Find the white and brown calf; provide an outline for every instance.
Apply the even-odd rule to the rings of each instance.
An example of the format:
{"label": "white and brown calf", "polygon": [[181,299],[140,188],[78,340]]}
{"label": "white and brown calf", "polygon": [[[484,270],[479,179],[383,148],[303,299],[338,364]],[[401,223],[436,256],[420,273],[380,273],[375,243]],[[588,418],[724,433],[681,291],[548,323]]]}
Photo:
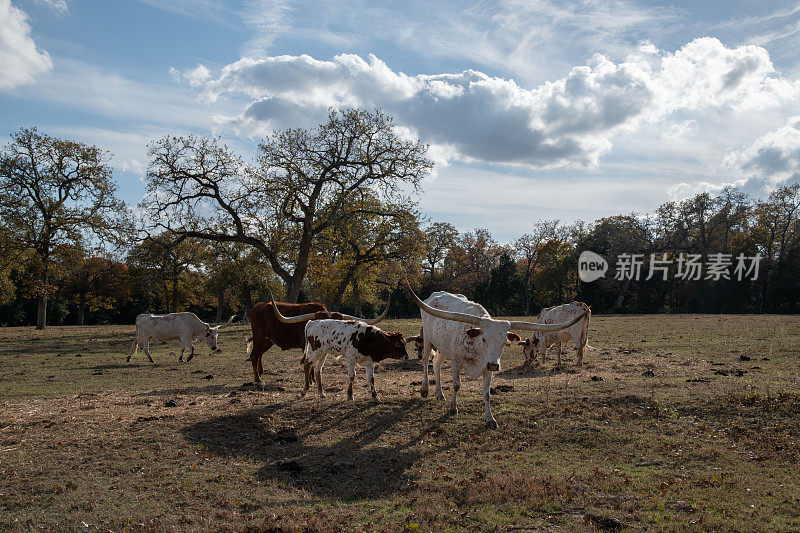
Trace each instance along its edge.
{"label": "white and brown calf", "polygon": [[577,366],[582,366],[585,347],[587,346],[589,325],[591,315],[590,306],[582,302],[573,301],[571,303],[543,309],[538,316],[537,322],[547,324],[566,322],[583,315],[584,319],[563,330],[555,332],[536,332],[528,339],[521,343],[525,357],[525,364],[537,362],[537,354],[541,352],[541,362],[545,363],[547,350],[552,344],[556,345],[557,366],[561,365],[561,343],[572,340],[577,348]]}
{"label": "white and brown calf", "polygon": [[326,356],[331,355],[338,358],[345,355],[349,379],[347,394],[348,400],[353,400],[353,383],[355,379],[355,368],[357,364],[365,367],[373,399],[378,399],[374,383],[374,365],[385,359],[398,359],[407,360],[406,343],[401,332],[386,333],[378,328],[359,321],[326,319],[309,321],[305,327],[306,344],[301,362],[305,376],[305,386],[299,397],[304,397],[310,387],[311,373],[313,371],[320,397],[325,397],[321,376],[321,372]]}

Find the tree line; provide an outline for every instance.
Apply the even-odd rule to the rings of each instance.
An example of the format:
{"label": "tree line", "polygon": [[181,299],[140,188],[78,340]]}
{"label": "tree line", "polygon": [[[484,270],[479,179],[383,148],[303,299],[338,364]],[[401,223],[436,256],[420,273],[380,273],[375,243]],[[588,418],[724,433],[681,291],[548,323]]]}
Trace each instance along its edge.
{"label": "tree line", "polygon": [[[129,323],[141,312],[193,311],[206,319],[219,321],[230,312],[248,315],[253,303],[267,299],[270,291],[288,301],[315,300],[358,315],[371,315],[391,295],[395,316],[412,316],[418,313],[398,283],[406,272],[424,295],[435,289],[464,294],[498,315],[531,315],[544,307],[578,299],[591,304],[595,312],[766,312],[795,313],[800,311],[800,185],[781,187],[764,199],[754,199],[733,188],[661,205],[654,213],[612,216],[591,222],[531,221],[527,232],[512,242],[500,243],[485,229],[461,232],[448,222],[424,220],[416,206],[421,181],[434,166],[426,157],[427,146],[399,134],[390,118],[377,111],[331,111],[326,122],[314,128],[274,132],[259,142],[256,161],[247,163],[219,139],[192,136],[163,138],[149,144],[146,194],[134,211],[118,198],[108,153],[94,146],[50,136],[33,128],[16,131],[0,153],[0,325]],[[675,275],[675,260],[687,253],[705,260],[715,254],[761,256],[757,279],[682,279]],[[669,275],[637,279],[614,279],[615,259],[622,254],[639,254],[646,270],[651,256],[669,260]],[[610,273],[591,284],[578,279],[578,256],[588,249],[610,260]]]}

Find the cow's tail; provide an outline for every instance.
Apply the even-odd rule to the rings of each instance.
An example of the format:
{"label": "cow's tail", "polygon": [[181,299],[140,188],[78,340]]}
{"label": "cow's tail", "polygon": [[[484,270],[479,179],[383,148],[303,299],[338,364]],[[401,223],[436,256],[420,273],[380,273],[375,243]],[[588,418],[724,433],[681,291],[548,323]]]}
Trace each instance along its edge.
{"label": "cow's tail", "polygon": [[253,347],[253,338],[251,335],[248,339],[247,337],[246,346],[246,351],[247,359],[245,360],[250,360]]}

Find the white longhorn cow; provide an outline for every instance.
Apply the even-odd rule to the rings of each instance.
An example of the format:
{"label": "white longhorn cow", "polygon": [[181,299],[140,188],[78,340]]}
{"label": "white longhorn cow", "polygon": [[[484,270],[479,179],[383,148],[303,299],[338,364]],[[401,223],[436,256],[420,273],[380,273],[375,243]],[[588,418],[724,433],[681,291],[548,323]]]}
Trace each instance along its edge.
{"label": "white longhorn cow", "polygon": [[141,347],[151,363],[155,363],[149,352],[149,344],[151,340],[158,342],[174,340],[179,340],[181,347],[179,361],[183,362],[183,355],[186,348],[191,349],[187,362],[193,358],[195,341],[203,335],[212,352],[217,350],[218,330],[231,324],[236,315],[231,316],[229,320],[224,324],[213,327],[199,319],[193,312],[181,312],[161,315],[147,314],[139,314],[136,319],[136,335],[128,354],[126,362],[130,362],[131,356],[137,351],[137,347]]}
{"label": "white longhorn cow", "polygon": [[450,414],[457,414],[457,393],[460,387],[460,372],[462,368],[471,379],[483,378],[483,392],[486,426],[493,429],[498,425],[491,412],[489,397],[493,372],[500,370],[500,357],[506,344],[519,342],[520,337],[509,330],[519,330],[539,332],[552,332],[567,328],[579,321],[582,317],[566,323],[545,325],[531,322],[499,320],[493,319],[482,305],[468,300],[465,296],[442,292],[435,292],[424,302],[415,294],[406,280],[406,286],[416,304],[420,307],[422,320],[422,353],[424,376],[421,393],[424,398],[428,395],[429,379],[428,363],[432,349],[436,351],[433,363],[436,381],[436,398],[444,399],[441,386],[441,366],[445,358],[451,359],[453,391],[450,407]]}
{"label": "white longhorn cow", "polygon": [[537,361],[537,352],[541,352],[541,363],[545,362],[547,350],[551,345],[556,344],[557,365],[561,366],[561,356],[562,342],[573,340],[577,348],[577,357],[576,366],[582,366],[585,347],[587,346],[589,325],[591,314],[590,306],[582,302],[574,301],[570,303],[544,309],[538,314],[537,323],[550,324],[562,322],[581,316],[585,318],[567,329],[555,332],[536,332],[522,344],[526,365]]}

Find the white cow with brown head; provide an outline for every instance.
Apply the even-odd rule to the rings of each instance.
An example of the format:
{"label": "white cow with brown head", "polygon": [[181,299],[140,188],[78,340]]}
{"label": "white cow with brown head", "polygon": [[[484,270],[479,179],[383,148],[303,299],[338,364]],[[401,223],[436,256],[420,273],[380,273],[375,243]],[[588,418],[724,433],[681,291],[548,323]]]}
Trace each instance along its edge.
{"label": "white cow with brown head", "polygon": [[436,398],[444,399],[441,387],[441,366],[445,358],[451,359],[453,392],[450,408],[451,414],[457,414],[457,393],[460,387],[460,373],[462,369],[472,380],[483,376],[483,391],[486,425],[490,428],[497,428],[497,423],[491,412],[489,397],[493,372],[500,370],[500,358],[505,345],[518,343],[521,338],[510,330],[542,332],[552,332],[567,328],[579,321],[582,317],[566,323],[545,325],[531,322],[499,320],[493,319],[483,306],[469,300],[464,296],[443,292],[435,292],[424,301],[415,294],[406,280],[406,285],[414,301],[421,308],[422,326],[422,353],[424,376],[421,392],[423,397],[428,395],[429,380],[428,363],[432,349],[436,351],[433,363],[436,381]]}
{"label": "white cow with brown head", "polygon": [[576,317],[585,317],[565,330],[553,332],[536,332],[528,339],[522,343],[526,365],[537,361],[537,353],[541,353],[541,362],[545,363],[547,349],[554,344],[556,345],[557,365],[561,366],[561,342],[572,340],[577,348],[577,366],[582,366],[585,347],[587,346],[589,325],[591,314],[590,306],[582,302],[574,301],[568,304],[547,308],[541,311],[537,318],[537,323],[548,324],[554,324],[569,321]]}

